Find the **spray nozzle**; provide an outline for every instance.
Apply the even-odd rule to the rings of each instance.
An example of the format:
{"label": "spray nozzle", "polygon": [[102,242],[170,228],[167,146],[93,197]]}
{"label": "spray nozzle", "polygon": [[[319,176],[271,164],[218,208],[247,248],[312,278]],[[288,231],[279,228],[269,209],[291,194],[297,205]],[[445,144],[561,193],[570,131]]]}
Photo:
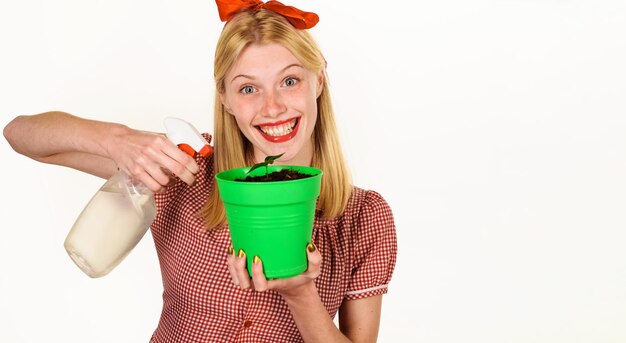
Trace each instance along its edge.
{"label": "spray nozzle", "polygon": [[168,117],[164,119],[164,125],[166,129],[168,139],[182,150],[190,156],[194,157],[196,153],[204,157],[210,156],[213,152],[213,149],[199,132],[189,123],[181,119],[172,117]]}

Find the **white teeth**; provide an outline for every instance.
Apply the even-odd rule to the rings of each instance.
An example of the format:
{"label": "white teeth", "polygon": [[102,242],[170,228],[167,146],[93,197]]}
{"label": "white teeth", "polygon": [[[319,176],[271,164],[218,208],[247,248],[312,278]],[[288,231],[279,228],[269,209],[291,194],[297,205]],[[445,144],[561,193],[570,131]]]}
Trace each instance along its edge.
{"label": "white teeth", "polygon": [[275,126],[261,126],[259,127],[266,135],[278,137],[276,136],[283,136],[292,132],[295,127],[297,120],[295,119],[290,122]]}

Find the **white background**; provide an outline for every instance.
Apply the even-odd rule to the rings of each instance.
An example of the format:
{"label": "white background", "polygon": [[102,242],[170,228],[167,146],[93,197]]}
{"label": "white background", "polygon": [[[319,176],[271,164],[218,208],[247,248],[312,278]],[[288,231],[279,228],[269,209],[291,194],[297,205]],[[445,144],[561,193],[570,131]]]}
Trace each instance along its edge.
{"label": "white background", "polygon": [[[312,31],[325,53],[342,139],[356,185],[381,192],[394,210],[399,241],[398,263],[389,294],[384,297],[380,342],[626,342],[626,3],[622,0],[568,0],[310,1],[299,0],[288,3],[318,12],[322,20]],[[182,116],[204,131],[212,131],[213,49],[222,26],[213,1],[83,0],[2,0],[0,7],[0,121],[3,127],[13,116],[60,109],[83,117],[121,122],[136,128],[161,131],[163,116]],[[149,234],[117,269],[102,279],[88,279],[67,257],[62,243],[73,221],[103,180],[62,167],[38,164],[13,152],[4,140],[0,144],[3,188],[0,204],[0,342],[147,342],[157,323],[160,312],[162,288],[154,246]]]}

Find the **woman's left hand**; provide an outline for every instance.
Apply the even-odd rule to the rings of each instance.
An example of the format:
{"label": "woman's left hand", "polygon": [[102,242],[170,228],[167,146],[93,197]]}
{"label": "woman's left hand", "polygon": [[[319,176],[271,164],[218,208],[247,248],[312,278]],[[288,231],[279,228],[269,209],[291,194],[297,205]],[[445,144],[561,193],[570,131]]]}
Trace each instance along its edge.
{"label": "woman's left hand", "polygon": [[309,285],[320,273],[320,268],[322,259],[321,255],[314,244],[310,243],[306,249],[308,261],[308,267],[306,271],[299,275],[290,278],[282,279],[267,280],[263,272],[263,263],[260,258],[254,258],[252,266],[252,279],[249,275],[246,266],[246,257],[243,251],[229,254],[227,260],[230,273],[234,284],[238,285],[242,288],[247,289],[252,289],[259,291],[273,290],[285,296],[296,296],[301,288]]}

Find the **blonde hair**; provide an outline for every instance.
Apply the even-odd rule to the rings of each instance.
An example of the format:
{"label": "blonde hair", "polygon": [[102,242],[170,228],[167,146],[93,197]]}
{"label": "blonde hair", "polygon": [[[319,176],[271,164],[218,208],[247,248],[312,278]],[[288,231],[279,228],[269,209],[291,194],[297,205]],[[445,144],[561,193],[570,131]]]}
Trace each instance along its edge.
{"label": "blonde hair", "polygon": [[[317,44],[308,31],[294,28],[285,18],[270,11],[262,9],[257,11],[245,11],[238,14],[226,24],[219,39],[215,53],[214,72],[216,90],[214,108],[214,119],[215,131],[213,139],[214,147],[214,169],[215,173],[234,168],[244,167],[254,164],[252,145],[240,131],[233,116],[227,113],[220,100],[220,93],[224,92],[224,76],[247,46],[253,44],[262,44],[278,43],[285,47],[308,69],[318,73],[324,73],[323,88],[317,100],[318,118],[312,136],[314,148],[311,166],[322,169],[324,173],[317,206],[324,218],[333,218],[339,216],[344,211],[352,190],[350,177],[340,145],[325,71],[326,63]],[[207,203],[199,213],[205,220],[207,229],[225,224],[226,220],[224,207],[213,178],[211,181],[213,186]]]}

